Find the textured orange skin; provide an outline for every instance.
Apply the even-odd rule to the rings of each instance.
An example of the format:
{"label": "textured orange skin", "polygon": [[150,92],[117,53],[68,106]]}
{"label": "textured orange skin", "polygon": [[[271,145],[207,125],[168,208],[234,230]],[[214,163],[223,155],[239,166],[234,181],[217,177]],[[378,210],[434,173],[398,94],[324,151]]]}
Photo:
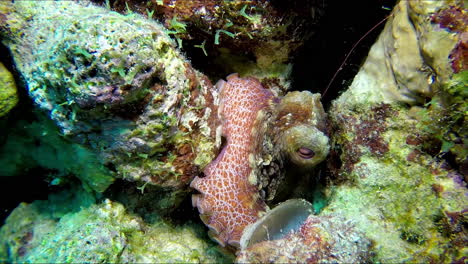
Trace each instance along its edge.
{"label": "textured orange skin", "polygon": [[190,186],[201,193],[192,196],[192,202],[194,206],[198,207],[202,220],[209,226],[213,233],[213,238],[223,246],[227,244],[238,247],[240,238],[245,227],[258,219],[260,214],[266,210],[266,204],[259,196],[257,187],[247,180],[252,169],[248,156],[255,150],[257,136],[252,135],[252,130],[255,126],[258,112],[267,106],[270,100],[274,97],[271,91],[263,88],[259,81],[254,78],[239,78],[237,74],[232,74],[227,77],[227,82],[221,81],[216,85],[220,91],[220,116],[222,124],[222,133],[226,140],[226,144],[216,159],[209,164],[204,170],[205,178],[195,177]]}

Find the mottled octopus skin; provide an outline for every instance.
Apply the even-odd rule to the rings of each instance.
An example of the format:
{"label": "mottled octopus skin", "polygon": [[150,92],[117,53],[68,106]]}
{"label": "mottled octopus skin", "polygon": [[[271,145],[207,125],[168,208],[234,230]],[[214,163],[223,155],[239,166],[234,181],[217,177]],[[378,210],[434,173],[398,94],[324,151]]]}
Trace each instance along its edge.
{"label": "mottled octopus skin", "polygon": [[217,85],[220,95],[220,105],[219,114],[222,124],[222,133],[226,140],[225,145],[216,159],[209,164],[204,170],[204,177],[195,177],[190,186],[201,193],[192,196],[192,204],[198,208],[201,218],[211,230],[212,238],[218,241],[223,247],[227,244],[238,248],[240,239],[245,227],[255,222],[267,208],[265,202],[260,198],[258,189],[249,177],[253,169],[249,157],[256,145],[256,139],[252,134],[259,111],[265,108],[274,97],[271,91],[263,88],[259,81],[254,78],[239,78],[237,74],[232,74],[227,77],[227,82],[220,80]]}

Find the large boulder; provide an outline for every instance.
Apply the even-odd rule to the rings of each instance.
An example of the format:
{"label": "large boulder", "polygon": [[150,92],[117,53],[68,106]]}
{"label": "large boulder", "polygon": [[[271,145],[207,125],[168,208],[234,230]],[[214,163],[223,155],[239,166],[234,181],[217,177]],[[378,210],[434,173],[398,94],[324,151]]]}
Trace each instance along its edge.
{"label": "large boulder", "polygon": [[451,262],[461,260],[468,253],[465,227],[468,196],[466,181],[467,143],[467,95],[466,91],[467,77],[466,64],[461,63],[460,46],[466,46],[466,12],[462,6],[451,5],[446,1],[400,1],[389,18],[383,32],[371,49],[368,57],[349,88],[333,103],[329,112],[332,125],[332,153],[329,164],[333,173],[332,186],[329,190],[330,202],[320,214],[329,215],[338,213],[353,221],[358,229],[375,242],[376,258],[379,262]]}

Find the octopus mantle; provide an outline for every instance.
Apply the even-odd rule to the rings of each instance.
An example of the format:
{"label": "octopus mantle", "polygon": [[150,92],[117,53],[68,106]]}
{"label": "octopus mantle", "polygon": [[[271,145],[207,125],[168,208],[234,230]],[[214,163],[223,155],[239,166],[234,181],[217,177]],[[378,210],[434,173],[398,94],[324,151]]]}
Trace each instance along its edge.
{"label": "octopus mantle", "polygon": [[[190,186],[201,193],[192,196],[192,204],[198,208],[202,220],[210,229],[210,236],[224,247],[228,244],[237,248],[244,228],[255,222],[268,210],[262,190],[271,182],[271,177],[282,177],[284,164],[290,161],[298,165],[312,167],[324,159],[329,150],[328,138],[325,134],[325,114],[319,100],[320,96],[305,92],[292,92],[280,100],[269,90],[262,87],[261,83],[254,78],[239,78],[237,74],[231,74],[226,81],[221,80],[216,84],[220,98],[218,117],[221,121],[222,133],[225,143],[216,159],[211,162],[204,170],[204,177],[195,177]],[[261,172],[269,171],[268,176]],[[270,177],[265,181],[265,176]]]}

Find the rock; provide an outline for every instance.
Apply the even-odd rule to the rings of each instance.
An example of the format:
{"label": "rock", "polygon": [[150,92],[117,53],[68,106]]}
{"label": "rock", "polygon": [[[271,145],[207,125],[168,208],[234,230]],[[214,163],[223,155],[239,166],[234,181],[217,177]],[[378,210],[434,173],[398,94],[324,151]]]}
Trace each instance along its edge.
{"label": "rock", "polygon": [[[153,184],[163,188],[181,189],[213,158],[215,149],[214,139],[216,127],[210,113],[215,110],[216,92],[208,92],[212,87],[209,80],[191,67],[187,60],[177,51],[175,43],[170,39],[165,28],[156,22],[147,20],[137,14],[123,15],[85,3],[65,2],[1,2],[0,7],[0,32],[3,42],[9,49],[20,74],[24,77],[29,94],[35,105],[52,119],[63,136],[95,155],[93,162],[108,166],[112,177]],[[96,187],[96,192],[104,189]]]}
{"label": "rock", "polygon": [[0,61],[0,117],[4,116],[17,104],[19,99],[18,97],[16,85],[13,77],[11,73],[6,69],[4,65]]}
{"label": "rock", "polygon": [[[158,263],[177,262],[191,263],[210,262],[227,262],[213,246],[199,237],[202,230],[199,226],[188,224],[176,227],[160,219],[151,224],[145,223],[140,217],[127,213],[124,207],[120,204],[109,200],[94,205],[78,200],[83,208],[70,208],[61,215],[53,215],[50,206],[57,208],[58,201],[36,201],[31,204],[22,203],[19,207],[14,210],[0,230],[0,261],[5,262],[61,263],[66,262],[80,263],[87,262],[106,262],[113,263],[144,262]],[[62,192],[61,199],[65,198]]]}
{"label": "rock", "polygon": [[198,64],[198,67],[220,79],[233,72],[237,72],[242,76],[254,76],[262,81],[267,79],[271,81],[275,80],[285,88],[289,87],[288,76],[291,69],[291,59],[315,31],[324,8],[323,2],[316,0],[312,1],[298,0],[288,2],[287,4],[263,0],[259,1],[222,1],[203,0],[199,1],[139,1],[115,2],[109,6],[121,13],[138,12],[162,21],[171,34],[178,42],[180,47],[192,57],[205,62],[204,57],[210,58],[210,63]]}
{"label": "rock", "polygon": [[[458,42],[465,42],[463,34],[442,29],[438,24],[431,22],[431,16],[449,6],[445,1],[430,2],[418,1],[412,1],[407,3],[399,3],[395,8],[378,40],[372,47],[366,60],[347,91],[338,99],[348,108],[353,104],[359,104],[364,102],[368,104],[402,102],[410,104],[415,104],[423,102],[425,98],[431,97],[440,91],[440,86],[448,82],[453,73],[450,55]],[[366,100],[362,100],[364,96]]]}
{"label": "rock", "polygon": [[[332,184],[325,192],[329,194],[329,203],[319,215],[324,216],[339,214],[354,222],[356,229],[375,242],[376,262],[457,262],[468,254],[466,243],[467,232],[459,226],[466,218],[468,193],[461,169],[466,161],[466,115],[467,105],[466,82],[466,70],[460,70],[456,54],[467,38],[454,25],[453,30],[446,29],[446,23],[456,25],[462,23],[466,29],[466,13],[456,11],[463,7],[443,1],[399,1],[383,32],[372,48],[366,61],[348,89],[333,102],[329,114],[332,127],[332,145],[329,163],[333,175]],[[436,22],[442,18],[444,23]]]}

